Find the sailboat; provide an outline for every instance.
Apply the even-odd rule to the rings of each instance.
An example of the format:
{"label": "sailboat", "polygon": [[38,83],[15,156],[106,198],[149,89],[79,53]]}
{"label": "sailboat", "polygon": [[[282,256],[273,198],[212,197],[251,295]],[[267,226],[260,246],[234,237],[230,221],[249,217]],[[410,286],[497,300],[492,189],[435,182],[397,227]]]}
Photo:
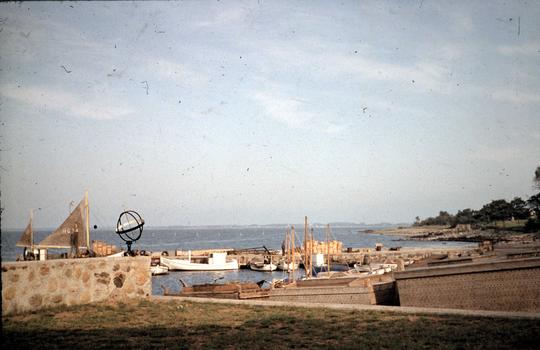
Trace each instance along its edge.
{"label": "sailboat", "polygon": [[81,249],[84,249],[89,252],[90,251],[89,218],[88,191],[85,196],[70,214],[66,220],[54,231],[43,240],[37,244],[37,247],[41,249],[70,249],[70,257],[81,257]]}
{"label": "sailboat", "polygon": [[30,211],[30,216],[29,221],[26,227],[18,241],[17,241],[15,246],[24,247],[23,260],[34,260],[38,252],[34,247],[33,226],[32,227],[33,221],[33,213],[34,212]]}
{"label": "sailboat", "polygon": [[[299,269],[299,264],[294,261],[294,255],[293,248],[294,244],[292,242],[291,234],[287,228],[285,239],[283,243],[283,250],[284,258],[279,261],[277,265],[277,270],[287,271],[291,271]],[[294,234],[294,226],[293,228],[293,236]]]}

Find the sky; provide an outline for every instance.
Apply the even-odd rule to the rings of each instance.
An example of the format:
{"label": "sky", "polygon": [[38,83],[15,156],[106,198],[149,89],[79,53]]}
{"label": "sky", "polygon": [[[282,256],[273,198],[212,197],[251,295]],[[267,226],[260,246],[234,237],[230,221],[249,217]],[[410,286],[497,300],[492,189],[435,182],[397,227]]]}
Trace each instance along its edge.
{"label": "sky", "polygon": [[29,2],[0,4],[0,184],[3,228],[24,228],[30,209],[34,209],[34,227],[57,227],[88,189],[92,224],[112,228],[123,209],[136,209],[151,226],[298,223],[307,215],[311,222],[413,222],[415,217],[434,216],[441,210],[477,209],[494,199],[526,198],[535,193],[531,180],[540,158],[540,2],[534,1],[257,1],[133,2]]}

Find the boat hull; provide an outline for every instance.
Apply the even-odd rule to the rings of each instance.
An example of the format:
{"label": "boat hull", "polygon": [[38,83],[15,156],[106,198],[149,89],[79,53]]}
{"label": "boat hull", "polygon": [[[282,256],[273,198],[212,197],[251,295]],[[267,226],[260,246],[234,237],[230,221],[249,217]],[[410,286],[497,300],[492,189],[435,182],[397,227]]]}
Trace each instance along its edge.
{"label": "boat hull", "polygon": [[257,271],[269,272],[274,271],[278,268],[277,267],[275,264],[265,264],[261,266],[260,265],[250,264],[250,269]]}
{"label": "boat hull", "polygon": [[279,264],[278,262],[277,269],[279,270],[286,271],[290,271],[294,269],[297,270],[299,269],[299,264],[295,263],[290,263],[280,262]]}
{"label": "boat hull", "polygon": [[169,268],[165,266],[157,265],[153,266],[151,266],[150,269],[152,275],[161,275],[168,274],[169,272]]}
{"label": "boat hull", "polygon": [[212,271],[233,270],[237,270],[239,267],[237,260],[233,260],[229,262],[221,263],[217,264],[213,263],[212,264],[206,263],[193,263],[188,260],[165,258],[167,257],[161,257],[161,264],[169,268],[169,270],[194,271]]}

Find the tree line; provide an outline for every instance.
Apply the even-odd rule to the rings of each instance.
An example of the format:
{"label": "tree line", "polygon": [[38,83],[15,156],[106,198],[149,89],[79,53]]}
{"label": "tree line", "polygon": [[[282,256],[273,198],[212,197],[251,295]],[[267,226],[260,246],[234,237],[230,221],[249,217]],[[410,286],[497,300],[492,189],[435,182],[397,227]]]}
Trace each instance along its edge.
{"label": "tree line", "polygon": [[[504,199],[494,200],[486,204],[479,210],[469,209],[471,208],[460,210],[454,215],[450,214],[446,211],[440,211],[439,215],[421,220],[417,215],[414,226],[438,225],[446,225],[454,227],[460,224],[470,224],[474,226],[481,226],[498,221],[521,220],[527,220],[525,226],[526,230],[531,231],[540,230],[540,192],[525,200],[517,196],[509,202]],[[540,167],[537,167],[533,180],[535,188],[540,189]]]}

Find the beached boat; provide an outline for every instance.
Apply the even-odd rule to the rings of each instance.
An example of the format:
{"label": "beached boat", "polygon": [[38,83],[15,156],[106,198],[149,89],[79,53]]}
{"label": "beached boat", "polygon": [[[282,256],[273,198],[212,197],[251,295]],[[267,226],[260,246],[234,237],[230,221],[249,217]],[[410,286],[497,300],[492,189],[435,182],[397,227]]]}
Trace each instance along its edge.
{"label": "beached boat", "polygon": [[269,294],[269,289],[262,287],[265,281],[261,281],[257,283],[244,283],[232,282],[224,284],[205,284],[189,286],[183,286],[179,293],[173,293],[166,287],[162,285],[162,287],[164,296],[179,296],[192,297],[211,298],[234,299],[243,299],[268,298]]}
{"label": "beached boat", "polygon": [[152,275],[161,275],[168,274],[169,272],[169,268],[165,266],[159,265],[154,265],[149,267]]}
{"label": "beached boat", "polygon": [[161,256],[160,260],[161,264],[167,267],[171,270],[198,271],[208,271],[231,270],[235,270],[239,268],[238,260],[234,259],[227,261],[227,253],[223,252],[215,252],[210,254],[206,261],[200,262],[192,262],[191,257],[191,252],[190,250],[188,259],[178,259]]}
{"label": "beached boat", "polygon": [[255,261],[251,261],[249,265],[251,270],[258,271],[269,272],[274,271],[277,269],[277,265],[276,265],[272,263],[268,263]]}

